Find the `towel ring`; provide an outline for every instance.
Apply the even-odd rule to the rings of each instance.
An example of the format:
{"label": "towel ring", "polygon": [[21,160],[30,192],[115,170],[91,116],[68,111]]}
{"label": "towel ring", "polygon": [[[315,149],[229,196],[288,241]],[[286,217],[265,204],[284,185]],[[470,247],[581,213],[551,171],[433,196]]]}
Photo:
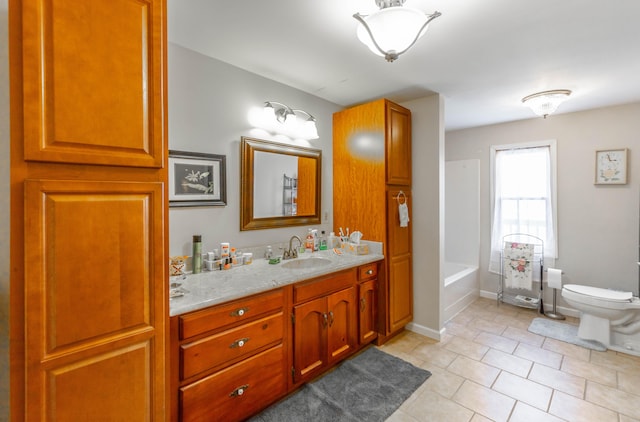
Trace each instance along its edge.
{"label": "towel ring", "polygon": [[[401,190],[396,197],[397,202],[401,205],[406,203],[407,201],[407,199],[405,193]],[[402,198],[404,202],[401,202],[401,196],[402,194]]]}

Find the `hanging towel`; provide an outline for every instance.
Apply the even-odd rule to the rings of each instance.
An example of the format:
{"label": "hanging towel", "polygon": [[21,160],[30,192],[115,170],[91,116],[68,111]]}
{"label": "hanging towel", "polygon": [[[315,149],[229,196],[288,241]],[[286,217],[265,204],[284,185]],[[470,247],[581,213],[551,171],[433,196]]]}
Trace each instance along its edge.
{"label": "hanging towel", "polygon": [[534,254],[534,249],[535,245],[525,243],[505,242],[503,257],[503,276],[506,288],[527,289],[532,290],[533,275],[532,266]]}
{"label": "hanging towel", "polygon": [[400,227],[406,227],[408,226],[409,218],[409,213],[406,201],[404,203],[400,204],[399,205],[399,211]]}

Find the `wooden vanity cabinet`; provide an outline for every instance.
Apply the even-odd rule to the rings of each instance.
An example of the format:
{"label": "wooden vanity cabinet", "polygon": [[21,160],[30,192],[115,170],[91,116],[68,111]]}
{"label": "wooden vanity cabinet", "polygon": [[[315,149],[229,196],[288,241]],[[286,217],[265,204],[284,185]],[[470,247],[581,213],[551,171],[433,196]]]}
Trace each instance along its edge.
{"label": "wooden vanity cabinet", "polygon": [[334,227],[346,227],[363,232],[368,240],[383,242],[385,261],[379,275],[378,344],[384,343],[387,339],[401,331],[413,318],[412,251],[411,220],[405,228],[399,225],[398,204],[406,202],[411,214],[411,111],[386,99],[382,99],[346,109],[333,114]]}
{"label": "wooden vanity cabinet", "polygon": [[189,421],[212,420],[238,421],[247,418],[281,397],[287,392],[288,344],[287,328],[290,287],[286,287],[172,318],[172,356],[178,362],[172,374],[172,380],[176,385],[172,413],[172,420]]}
{"label": "wooden vanity cabinet", "polygon": [[357,335],[357,320],[356,269],[351,269],[329,276],[321,277],[300,283],[294,286],[293,329],[294,344],[293,356],[294,364],[292,373],[294,385],[309,381],[356,350],[358,344]]}

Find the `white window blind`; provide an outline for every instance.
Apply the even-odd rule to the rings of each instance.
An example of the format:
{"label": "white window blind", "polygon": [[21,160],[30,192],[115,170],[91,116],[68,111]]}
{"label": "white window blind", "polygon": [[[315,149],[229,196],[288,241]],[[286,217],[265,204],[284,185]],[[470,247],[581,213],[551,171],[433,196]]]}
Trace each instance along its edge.
{"label": "white window blind", "polygon": [[505,235],[520,233],[536,236],[543,240],[545,266],[553,265],[557,256],[555,197],[555,142],[548,141],[543,143],[502,147],[492,147],[493,212],[491,244],[490,271],[500,273],[502,240]]}

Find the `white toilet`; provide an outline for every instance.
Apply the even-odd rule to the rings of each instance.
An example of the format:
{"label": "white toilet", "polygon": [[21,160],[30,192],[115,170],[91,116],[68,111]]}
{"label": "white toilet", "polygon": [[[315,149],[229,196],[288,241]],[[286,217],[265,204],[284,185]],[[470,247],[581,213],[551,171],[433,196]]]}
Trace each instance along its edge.
{"label": "white toilet", "polygon": [[635,355],[640,356],[640,299],[633,296],[632,292],[624,292],[588,286],[572,284],[567,284],[562,287],[562,296],[567,303],[581,312],[580,323],[578,335],[581,339],[596,340],[611,349]]}

